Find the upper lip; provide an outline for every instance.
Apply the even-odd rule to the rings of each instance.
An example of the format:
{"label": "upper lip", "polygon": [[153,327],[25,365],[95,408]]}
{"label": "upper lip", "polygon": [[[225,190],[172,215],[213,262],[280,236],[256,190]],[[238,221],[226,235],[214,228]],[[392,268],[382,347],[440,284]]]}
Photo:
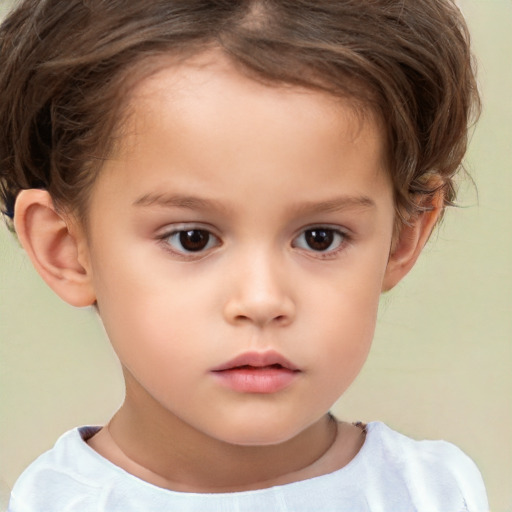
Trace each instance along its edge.
{"label": "upper lip", "polygon": [[260,368],[277,365],[289,370],[295,371],[299,371],[299,368],[297,367],[278,352],[271,350],[272,351],[260,352],[246,352],[210,370],[216,372],[247,366],[258,368]]}

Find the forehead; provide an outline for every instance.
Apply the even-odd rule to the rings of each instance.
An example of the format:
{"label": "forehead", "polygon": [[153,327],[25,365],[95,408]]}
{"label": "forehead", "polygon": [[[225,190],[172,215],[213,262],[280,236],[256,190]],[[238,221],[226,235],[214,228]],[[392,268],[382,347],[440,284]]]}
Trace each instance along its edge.
{"label": "forehead", "polygon": [[[380,125],[369,110],[359,109],[350,100],[338,98],[325,92],[288,85],[263,83],[247,76],[221,53],[212,51],[181,62],[171,57],[162,58],[149,76],[139,81],[129,94],[121,135],[112,158],[106,163],[98,181],[105,182],[105,176],[117,177],[118,183],[135,201],[146,194],[153,195],[158,188],[176,188],[185,183],[190,187],[206,185],[218,190],[219,197],[241,187],[250,190],[266,187],[265,178],[271,173],[275,186],[283,185],[283,190],[292,190],[291,179],[317,179],[314,190],[328,189],[332,170],[340,169],[357,187],[359,179],[363,188],[367,172],[379,182],[386,182],[387,175],[383,155],[384,138]],[[328,193],[322,193],[322,201],[329,200]]]}
{"label": "forehead", "polygon": [[186,58],[171,56],[158,57],[146,65],[146,73],[132,88],[125,101],[124,137],[136,136],[145,123],[166,122],[166,117],[176,117],[193,125],[196,120],[198,127],[207,119],[217,118],[218,124],[223,123],[233,129],[248,122],[263,125],[290,121],[286,116],[269,116],[268,112],[272,110],[281,114],[286,111],[295,120],[296,128],[308,127],[308,122],[313,121],[317,130],[339,131],[340,136],[357,139],[364,127],[365,136],[378,139],[380,145],[384,140],[382,125],[379,118],[370,107],[353,98],[338,97],[318,89],[302,87],[260,79],[230,60],[221,50],[214,49]]}

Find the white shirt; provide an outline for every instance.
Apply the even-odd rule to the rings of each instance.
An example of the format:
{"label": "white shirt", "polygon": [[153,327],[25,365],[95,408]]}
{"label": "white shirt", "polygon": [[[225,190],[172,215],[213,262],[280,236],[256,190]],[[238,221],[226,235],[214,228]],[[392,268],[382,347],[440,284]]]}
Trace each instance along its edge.
{"label": "white shirt", "polygon": [[487,498],[481,475],[472,461],[454,445],[441,441],[415,441],[396,432],[379,421],[368,424],[366,441],[360,451],[350,463],[337,471],[310,479],[264,489],[241,492],[204,494],[171,491],[150,484],[126,472],[98,454],[85,442],[98,428],[84,427],[65,433],[57,442],[53,449],[40,456],[20,477],[13,490],[8,512],[252,512],[367,512],[489,512]]}

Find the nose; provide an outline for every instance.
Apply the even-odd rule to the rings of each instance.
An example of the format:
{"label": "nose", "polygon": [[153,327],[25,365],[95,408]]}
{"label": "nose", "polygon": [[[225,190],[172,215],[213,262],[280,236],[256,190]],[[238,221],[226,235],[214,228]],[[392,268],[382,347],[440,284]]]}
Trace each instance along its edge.
{"label": "nose", "polygon": [[242,269],[237,272],[233,272],[229,295],[224,306],[224,315],[227,322],[233,325],[251,324],[260,328],[272,325],[279,326],[286,326],[294,321],[296,310],[296,306],[290,285],[291,280],[287,276],[287,271],[284,260],[276,259],[272,260],[271,256],[261,256],[257,257],[253,256],[237,263],[236,267]]}

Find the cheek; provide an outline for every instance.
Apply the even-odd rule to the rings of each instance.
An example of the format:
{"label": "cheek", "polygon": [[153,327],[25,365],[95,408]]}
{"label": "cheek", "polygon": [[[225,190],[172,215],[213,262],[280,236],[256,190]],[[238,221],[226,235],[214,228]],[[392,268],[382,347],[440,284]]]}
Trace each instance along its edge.
{"label": "cheek", "polygon": [[367,308],[360,308],[352,296],[349,304],[345,307],[325,312],[324,323],[328,322],[329,328],[325,333],[324,339],[312,353],[311,358],[318,381],[319,387],[329,407],[346,391],[356,378],[364,365],[369,353],[374,333],[376,318],[376,306],[366,304]]}
{"label": "cheek", "polygon": [[190,351],[193,347],[186,338],[193,332],[198,322],[194,321],[197,315],[189,296],[172,281],[158,273],[129,266],[125,262],[118,265],[116,269],[105,270],[97,273],[97,293],[99,312],[110,340],[122,363],[128,366],[134,362],[141,366],[145,364],[149,367],[164,360],[179,360],[185,347]]}
{"label": "cheek", "polygon": [[173,304],[171,300],[155,296],[150,300],[122,300],[115,309],[107,312],[103,319],[108,336],[121,364],[147,393],[168,407],[181,402],[184,408],[191,398],[190,394],[181,392],[185,389],[193,390],[194,395],[201,393],[201,377],[208,365],[208,347],[195,342],[199,337],[197,322],[188,314],[188,308],[180,304]]}
{"label": "cheek", "polygon": [[347,370],[353,367],[358,369],[365,360],[373,338],[376,322],[378,303],[378,293],[367,296],[363,294],[345,294],[341,291],[332,306],[324,307],[319,316],[319,323],[325,326],[325,338],[327,346],[319,355],[342,366]]}
{"label": "cheek", "polygon": [[367,357],[374,334],[380,295],[381,282],[385,266],[381,261],[367,266],[363,262],[359,268],[351,266],[349,270],[339,272],[323,283],[314,293],[310,293],[308,299],[311,316],[305,326],[313,340],[309,355],[333,377],[349,383],[356,376]]}
{"label": "cheek", "polygon": [[171,294],[154,292],[146,294],[139,288],[136,293],[127,294],[117,293],[105,301],[107,308],[102,309],[100,304],[100,313],[114,348],[121,353],[129,350],[143,353],[146,358],[160,353],[163,357],[172,354],[177,357],[186,349],[189,353],[194,351],[194,347],[190,342],[198,328],[198,310],[187,301],[187,297]]}

